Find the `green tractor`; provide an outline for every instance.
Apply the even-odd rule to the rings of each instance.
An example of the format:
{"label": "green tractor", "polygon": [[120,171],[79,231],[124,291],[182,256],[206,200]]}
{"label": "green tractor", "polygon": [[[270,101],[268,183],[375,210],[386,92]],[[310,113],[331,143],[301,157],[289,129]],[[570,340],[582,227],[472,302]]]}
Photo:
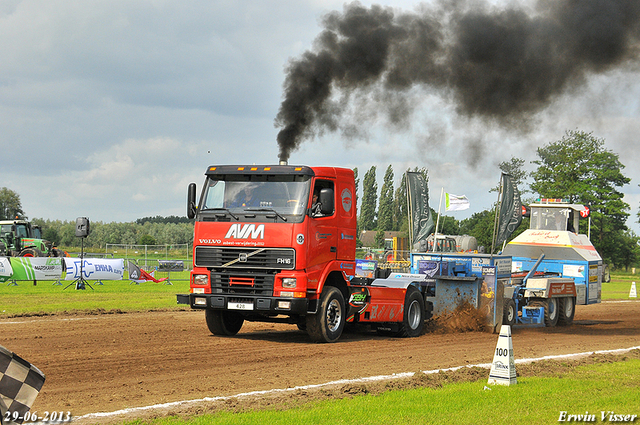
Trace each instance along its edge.
{"label": "green tractor", "polygon": [[63,257],[67,256],[65,252],[57,248],[49,241],[43,240],[41,228],[25,220],[17,219],[13,220],[0,220],[0,255],[14,257]]}

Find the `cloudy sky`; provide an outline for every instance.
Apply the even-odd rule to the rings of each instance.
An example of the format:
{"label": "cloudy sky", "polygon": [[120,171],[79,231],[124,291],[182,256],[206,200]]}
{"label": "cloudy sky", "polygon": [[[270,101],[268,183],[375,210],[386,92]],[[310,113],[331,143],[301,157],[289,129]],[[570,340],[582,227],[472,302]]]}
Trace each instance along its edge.
{"label": "cloudy sky", "polygon": [[[184,215],[188,182],[202,183],[205,168],[212,164],[270,164],[278,162],[277,128],[274,123],[283,99],[283,87],[290,64],[315,47],[328,13],[345,11],[342,0],[252,0],[232,1],[96,0],[92,1],[2,0],[0,9],[0,185],[18,192],[28,218],[71,220],[84,215],[92,221],[121,222],[148,216]],[[388,165],[392,164],[398,184],[404,169],[425,166],[429,171],[433,208],[437,208],[439,190],[466,196],[472,201],[470,210],[453,213],[459,220],[490,207],[497,195],[488,191],[497,185],[500,174],[498,164],[514,156],[535,161],[537,147],[559,140],[567,130],[583,130],[607,141],[605,147],[618,154],[632,183],[622,188],[632,216],[629,225],[639,234],[636,216],[640,202],[640,155],[637,148],[640,135],[640,91],[638,62],[630,60],[587,73],[528,114],[526,129],[472,114],[461,113],[451,88],[416,84],[402,92],[405,112],[401,125],[390,125],[376,102],[356,102],[340,110],[360,126],[352,133],[326,128],[300,144],[290,155],[290,164],[358,167],[361,176],[374,164],[380,181]],[[360,2],[366,8],[377,3],[403,15],[434,4],[389,0],[385,2]]]}

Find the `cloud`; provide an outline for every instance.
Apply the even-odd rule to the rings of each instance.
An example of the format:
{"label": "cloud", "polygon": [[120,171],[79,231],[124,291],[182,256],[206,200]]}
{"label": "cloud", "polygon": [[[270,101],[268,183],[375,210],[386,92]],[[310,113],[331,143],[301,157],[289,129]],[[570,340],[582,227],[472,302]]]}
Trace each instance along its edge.
{"label": "cloud", "polygon": [[[315,37],[323,30],[322,17],[333,11],[343,12],[344,2],[311,0],[271,1],[260,0],[232,1],[98,0],[93,2],[25,0],[0,1],[0,135],[0,184],[18,192],[28,217],[70,220],[83,215],[99,221],[131,221],[144,216],[184,214],[187,184],[193,182],[201,185],[206,167],[212,164],[276,163],[278,152],[274,122],[282,100],[287,63],[312,48]],[[626,187],[635,217],[640,171],[633,165],[640,160],[636,147],[640,135],[638,69],[630,62],[617,69],[587,78],[585,84],[561,95],[531,117],[531,132],[524,134],[458,115],[450,94],[412,87],[394,98],[393,108],[384,102],[385,91],[352,94],[357,101],[344,109],[339,123],[347,133],[324,131],[292,153],[290,163],[358,167],[362,176],[371,165],[378,166],[380,181],[387,166],[392,163],[398,185],[403,171],[417,166],[429,168],[433,195],[443,186],[449,192],[466,194],[473,203],[468,215],[490,206],[496,195],[488,192],[499,178],[498,164],[514,155],[531,161],[537,147],[560,139],[567,129],[591,130],[619,155],[633,181]],[[413,1],[392,0],[382,3],[362,1],[364,8],[378,3],[406,15],[422,9]],[[338,104],[348,99],[338,94],[330,99]],[[439,2],[424,2],[428,8]]]}

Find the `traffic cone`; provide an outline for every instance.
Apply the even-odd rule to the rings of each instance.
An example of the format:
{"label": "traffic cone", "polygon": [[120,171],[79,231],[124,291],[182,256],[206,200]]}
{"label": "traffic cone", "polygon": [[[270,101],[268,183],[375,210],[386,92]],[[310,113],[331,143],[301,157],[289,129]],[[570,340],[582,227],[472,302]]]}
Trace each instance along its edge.
{"label": "traffic cone", "polygon": [[636,282],[635,281],[631,283],[633,284],[632,285],[630,291],[629,298],[637,298],[636,286]]}
{"label": "traffic cone", "polygon": [[516,374],[514,354],[513,350],[511,332],[511,326],[502,324],[499,337],[494,355],[492,364],[488,381],[489,384],[511,385],[517,383]]}

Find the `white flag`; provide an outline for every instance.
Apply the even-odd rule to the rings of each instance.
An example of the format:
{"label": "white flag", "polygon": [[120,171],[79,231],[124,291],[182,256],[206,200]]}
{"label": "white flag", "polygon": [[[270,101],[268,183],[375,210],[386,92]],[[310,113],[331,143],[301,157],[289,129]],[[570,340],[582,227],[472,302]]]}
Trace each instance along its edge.
{"label": "white flag", "polygon": [[470,205],[469,201],[465,195],[460,196],[446,193],[446,211],[456,211],[468,209]]}

